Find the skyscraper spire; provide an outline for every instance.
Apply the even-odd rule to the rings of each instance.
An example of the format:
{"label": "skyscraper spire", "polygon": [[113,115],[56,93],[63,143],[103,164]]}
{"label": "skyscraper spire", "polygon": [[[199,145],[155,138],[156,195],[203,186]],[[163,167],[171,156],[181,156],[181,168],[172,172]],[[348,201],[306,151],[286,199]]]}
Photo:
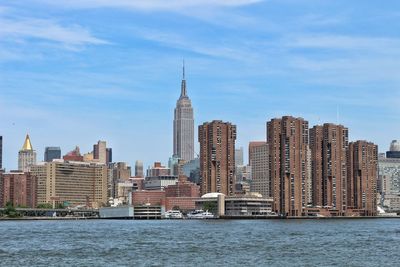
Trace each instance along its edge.
{"label": "skyscraper spire", "polygon": [[181,79],[185,80],[185,62],[183,58],[183,78]]}
{"label": "skyscraper spire", "polygon": [[25,140],[25,141],[21,150],[33,150],[30,139],[29,134],[27,134]]}
{"label": "skyscraper spire", "polygon": [[187,97],[186,87],[185,72],[185,63],[183,59],[183,73],[181,87],[181,97]]}

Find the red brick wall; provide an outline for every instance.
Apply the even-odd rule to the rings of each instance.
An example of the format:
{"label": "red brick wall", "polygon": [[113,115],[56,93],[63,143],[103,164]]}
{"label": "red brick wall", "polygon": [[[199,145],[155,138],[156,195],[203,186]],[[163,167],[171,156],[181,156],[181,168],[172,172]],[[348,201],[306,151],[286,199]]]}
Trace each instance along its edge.
{"label": "red brick wall", "polygon": [[132,192],[132,204],[135,205],[143,205],[147,203],[149,203],[152,205],[165,205],[165,193],[164,191],[160,191],[146,190],[148,191],[142,190],[144,191],[136,191]]}

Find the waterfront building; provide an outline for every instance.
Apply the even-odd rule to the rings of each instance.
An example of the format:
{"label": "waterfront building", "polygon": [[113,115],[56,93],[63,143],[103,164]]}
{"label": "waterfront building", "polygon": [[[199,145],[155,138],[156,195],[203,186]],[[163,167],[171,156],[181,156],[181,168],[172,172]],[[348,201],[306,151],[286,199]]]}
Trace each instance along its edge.
{"label": "waterfront building", "polygon": [[65,155],[63,156],[63,160],[66,161],[73,161],[82,162],[84,161],[84,157],[81,155],[79,146],[76,146],[75,149],[69,152]]}
{"label": "waterfront building", "polygon": [[144,177],[143,166],[143,162],[138,160],[135,163],[135,177]]}
{"label": "waterfront building", "polygon": [[165,206],[165,191],[161,190],[143,190],[139,191],[136,191],[132,192],[132,204],[135,206],[145,205],[154,206]]}
{"label": "waterfront building", "polygon": [[195,209],[195,200],[200,197],[200,187],[193,183],[188,181],[186,176],[180,175],[178,182],[174,185],[170,185],[165,188],[165,193],[166,197],[165,202],[165,210],[178,209],[182,211],[190,211]]}
{"label": "waterfront building", "polygon": [[313,200],[312,202],[314,206],[329,207],[334,210],[338,210],[338,214],[344,214],[346,210],[347,198],[347,162],[348,140],[348,129],[341,125],[337,125],[326,122],[323,126],[318,125],[310,129],[310,145],[311,155],[312,175],[311,173],[313,189],[312,192]]}
{"label": "waterfront building", "polygon": [[35,164],[36,164],[36,151],[34,150],[33,149],[29,135],[27,134],[22,148],[19,152],[18,157],[18,170],[24,172],[28,172],[31,166]]}
{"label": "waterfront building", "polygon": [[273,198],[268,198],[262,197],[258,194],[254,194],[242,196],[226,196],[221,193],[207,193],[200,198],[196,200],[195,204],[196,210],[208,210],[218,217],[222,218],[225,216],[233,218],[248,217],[257,218],[255,217],[262,216],[264,217],[269,216],[274,216],[273,207]]}
{"label": "waterfront building", "polygon": [[8,173],[0,173],[0,207],[4,207],[8,203],[12,204],[15,207],[19,207],[36,208],[36,193],[37,183],[36,176],[32,175],[28,172],[12,171]]}
{"label": "waterfront building", "polygon": [[308,148],[308,122],[301,118],[296,118],[289,116],[283,116],[285,117],[273,119],[267,123],[267,141],[269,146],[270,170],[270,175],[272,182],[272,191],[274,202],[274,211],[285,216],[301,216],[303,208],[307,206],[308,197],[307,195],[308,189],[307,181],[309,181],[308,174]]}
{"label": "waterfront building", "polygon": [[377,209],[377,182],[378,172],[377,168],[378,160],[378,148],[375,144],[365,141],[358,141],[349,143],[349,153],[347,165],[348,169],[347,194],[348,194],[347,201],[347,207],[362,210],[365,216],[375,216]]}
{"label": "waterfront building", "polygon": [[389,158],[400,158],[400,141],[398,140],[394,140],[391,142],[390,149],[390,150],[386,152],[386,157]]}
{"label": "waterfront building", "polygon": [[249,164],[251,168],[251,179],[252,177],[251,186],[251,192],[255,192],[259,193],[264,197],[272,197],[271,188],[272,188],[271,181],[269,173],[269,148],[267,142],[263,141],[259,142],[249,142]]}
{"label": "waterfront building", "polygon": [[212,192],[218,192],[227,195],[234,195],[235,177],[235,150],[236,130],[236,126],[228,122],[223,122],[219,120],[215,120],[211,122],[206,122],[199,126],[200,160],[201,193],[204,194]]}
{"label": "waterfront building", "polygon": [[50,162],[54,160],[52,159],[61,159],[61,151],[60,147],[46,147],[45,150],[44,157],[44,161],[46,162]]}
{"label": "waterfront building", "polygon": [[186,176],[182,175],[180,175],[176,183],[172,185],[169,185],[165,187],[166,197],[193,197],[198,198],[200,195],[200,187],[197,185],[193,183],[188,181]]}
{"label": "waterfront building", "polygon": [[97,208],[103,205],[107,202],[107,165],[97,163],[75,162],[69,162],[53,161],[32,167],[32,175],[36,176],[38,180],[37,195],[37,200],[38,204],[44,203],[61,204],[65,204],[72,207],[77,206],[84,206]]}
{"label": "waterfront building", "polygon": [[3,152],[3,138],[4,137],[0,136],[0,170],[4,169],[3,168],[2,158]]}
{"label": "waterfront building", "polygon": [[386,211],[391,212],[395,212],[400,211],[400,158],[387,158],[384,153],[383,156],[378,156],[378,182],[377,189],[381,196],[381,204]]}
{"label": "waterfront building", "polygon": [[177,100],[176,107],[174,111],[173,132],[173,154],[187,162],[194,158],[194,118],[192,105],[187,93],[185,75],[185,68],[183,65],[183,74],[181,86],[181,93],[179,99]]}

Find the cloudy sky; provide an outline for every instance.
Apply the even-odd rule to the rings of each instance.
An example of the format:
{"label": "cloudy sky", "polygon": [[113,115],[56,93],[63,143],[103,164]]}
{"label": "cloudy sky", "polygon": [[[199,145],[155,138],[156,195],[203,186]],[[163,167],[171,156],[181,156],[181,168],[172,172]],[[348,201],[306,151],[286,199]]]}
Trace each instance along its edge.
{"label": "cloudy sky", "polygon": [[365,139],[378,143],[381,152],[386,151],[391,140],[400,138],[400,2],[396,0],[378,1],[352,0],[184,0],[136,0],[40,0],[10,1],[0,1],[0,133],[4,139],[4,165],[8,170],[17,168],[17,154],[23,143],[26,132],[30,134],[39,159],[43,159],[44,146],[61,146],[63,154],[79,145],[82,152],[89,152],[97,139],[106,140],[113,151],[115,161],[125,161],[133,165],[136,159],[144,160],[146,166],[155,161],[166,163],[172,152],[172,131],[173,109],[179,96],[182,62],[185,58],[188,92],[194,107],[196,125],[215,119],[234,122],[238,128],[237,146],[247,147],[249,140],[265,140],[265,122],[271,118],[286,115],[300,116],[310,121],[310,125],[326,122],[339,122],[350,128],[350,140]]}

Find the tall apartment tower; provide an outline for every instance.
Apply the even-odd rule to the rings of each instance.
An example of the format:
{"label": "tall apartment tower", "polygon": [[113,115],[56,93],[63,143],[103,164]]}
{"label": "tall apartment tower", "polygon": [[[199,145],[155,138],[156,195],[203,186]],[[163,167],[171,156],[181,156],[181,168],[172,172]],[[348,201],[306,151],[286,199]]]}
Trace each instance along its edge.
{"label": "tall apartment tower", "polygon": [[107,164],[111,162],[112,162],[112,150],[111,148],[107,148],[106,141],[100,141],[99,139],[98,143],[93,145],[93,159],[94,159],[103,164]]}
{"label": "tall apartment tower", "polygon": [[36,164],[36,152],[37,151],[33,150],[29,135],[27,133],[22,149],[19,151],[18,156],[18,170],[25,172],[28,172],[30,167],[31,166]]}
{"label": "tall apartment tower", "polygon": [[61,151],[60,147],[46,147],[45,150],[44,157],[44,161],[46,162],[50,162],[54,160],[52,159],[61,159]]}
{"label": "tall apartment tower", "polygon": [[3,168],[2,160],[3,146],[3,138],[4,137],[0,136],[0,170],[4,169]]}
{"label": "tall apartment tower", "polygon": [[269,149],[268,144],[264,141],[259,142],[249,142],[249,164],[251,168],[252,183],[251,184],[251,192],[255,192],[259,193],[264,197],[272,197],[271,188],[272,187],[269,172]]}
{"label": "tall apartment tower", "polygon": [[138,160],[135,163],[135,177],[144,177],[143,166],[143,162]]}
{"label": "tall apartment tower", "polygon": [[185,68],[183,65],[183,75],[181,87],[181,94],[177,102],[176,107],[174,112],[173,131],[173,153],[180,158],[188,162],[194,158],[194,122],[193,109],[189,98],[187,94],[186,86],[185,73]]}
{"label": "tall apartment tower", "polygon": [[347,182],[348,206],[356,209],[363,210],[365,216],[375,216],[377,208],[376,191],[377,193],[377,173],[378,151],[377,145],[366,141],[358,141],[349,143],[349,153],[347,167],[348,165],[348,180]]}
{"label": "tall apartment tower", "polygon": [[285,216],[301,216],[303,208],[307,206],[308,197],[307,194],[308,169],[308,122],[301,118],[296,118],[289,116],[270,120],[267,124],[267,140],[269,147],[270,169],[274,202],[274,211]]}
{"label": "tall apartment tower", "polygon": [[202,194],[217,192],[227,195],[234,195],[235,177],[235,150],[236,130],[236,126],[228,122],[224,122],[215,120],[211,122],[207,122],[199,126],[200,158],[201,193]]}
{"label": "tall apartment tower", "polygon": [[322,126],[314,126],[310,131],[310,143],[312,167],[313,203],[314,206],[328,206],[338,210],[339,214],[344,215],[347,205],[347,162],[348,140],[348,128],[341,125],[327,123]]}

